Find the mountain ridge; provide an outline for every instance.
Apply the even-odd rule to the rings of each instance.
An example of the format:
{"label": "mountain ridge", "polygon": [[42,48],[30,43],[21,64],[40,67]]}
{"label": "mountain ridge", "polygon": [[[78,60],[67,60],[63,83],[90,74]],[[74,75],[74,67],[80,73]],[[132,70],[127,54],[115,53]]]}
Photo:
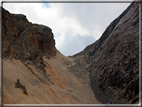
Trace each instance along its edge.
{"label": "mountain ridge", "polygon": [[[3,82],[3,104],[92,104],[96,103],[100,104],[100,102],[96,100],[95,96],[89,84],[89,75],[86,70],[82,68],[78,68],[78,64],[74,63],[72,58],[66,57],[61,54],[55,47],[55,42],[52,31],[50,28],[43,25],[33,24],[26,19],[26,16],[19,14],[12,14],[2,8],[2,32],[3,40],[2,44],[3,48],[2,52],[3,54],[3,78],[2,76]],[[20,81],[21,86],[20,84],[17,89],[17,81]]]}
{"label": "mountain ridge", "polygon": [[[139,59],[138,61],[139,47],[139,3],[132,2],[128,8],[108,26],[100,38],[95,42],[86,47],[83,51],[72,56],[66,57],[57,50],[55,46],[55,42],[52,31],[50,28],[43,25],[33,24],[26,19],[26,16],[19,14],[20,15],[11,14],[2,8],[3,20],[2,26],[3,42],[3,89],[3,104],[20,103],[30,103],[30,100],[32,103],[69,104],[113,104],[129,104],[138,103],[139,99],[139,71],[138,67]],[[14,85],[18,78],[20,80],[21,84],[25,86],[27,90],[28,95],[24,95],[21,91],[15,88]],[[17,93],[14,91],[17,90]]]}
{"label": "mountain ridge", "polygon": [[[139,3],[132,2],[128,8],[116,19],[110,24],[102,35],[99,40],[98,40],[94,43],[88,46],[81,52],[71,57],[75,58],[80,56],[84,57],[87,63],[86,68],[88,71],[90,75],[91,81],[91,86],[94,91],[96,98],[99,96],[98,99],[102,103],[135,103],[139,98],[139,70],[138,68],[139,64],[138,60],[139,56],[139,41]],[[99,84],[97,88],[95,84]],[[134,95],[136,97],[133,99]],[[98,90],[101,89],[101,91]]]}

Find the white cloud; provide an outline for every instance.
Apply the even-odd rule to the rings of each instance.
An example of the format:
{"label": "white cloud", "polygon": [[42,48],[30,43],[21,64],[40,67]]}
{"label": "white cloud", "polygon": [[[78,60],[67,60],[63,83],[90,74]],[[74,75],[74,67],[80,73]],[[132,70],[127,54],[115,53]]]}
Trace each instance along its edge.
{"label": "white cloud", "polygon": [[62,32],[59,34],[61,35],[56,37],[55,35],[56,45],[57,49],[60,49],[64,44],[65,39],[65,35],[64,32]]}
{"label": "white cloud", "polygon": [[33,23],[42,24],[48,26],[52,29],[56,43],[56,46],[59,51],[65,55],[72,55],[80,51],[87,46],[90,40],[90,44],[94,41],[100,38],[101,35],[109,24],[113,20],[120,15],[129,4],[125,3],[118,4],[106,3],[55,3],[50,3],[50,6],[47,8],[44,4],[40,3],[5,3],[4,2],[3,7],[12,13],[18,13],[26,15],[28,20]]}

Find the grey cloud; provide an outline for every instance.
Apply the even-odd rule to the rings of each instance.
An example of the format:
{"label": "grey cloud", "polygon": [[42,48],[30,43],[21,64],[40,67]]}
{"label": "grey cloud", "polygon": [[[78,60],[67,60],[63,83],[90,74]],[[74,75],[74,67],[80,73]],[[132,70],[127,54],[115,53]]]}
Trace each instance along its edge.
{"label": "grey cloud", "polygon": [[64,3],[63,6],[63,8],[62,12],[63,16],[71,17],[75,17],[74,18],[79,20],[81,26],[85,27],[87,29],[92,30],[96,27],[94,26],[99,26],[103,29],[101,30],[105,30],[105,29],[108,25],[110,23],[122,13],[130,3]]}

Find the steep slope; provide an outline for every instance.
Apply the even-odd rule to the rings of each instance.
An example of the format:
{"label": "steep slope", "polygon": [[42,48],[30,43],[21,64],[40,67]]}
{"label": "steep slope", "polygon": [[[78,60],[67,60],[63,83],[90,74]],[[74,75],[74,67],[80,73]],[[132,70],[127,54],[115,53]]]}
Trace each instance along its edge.
{"label": "steep slope", "polygon": [[[35,66],[31,64],[27,64],[13,58],[11,60],[9,59],[4,59],[3,62],[3,103],[6,104],[18,104],[16,103],[26,104],[30,103],[32,104],[36,103],[41,104],[39,103],[48,104],[80,104],[99,103],[95,98],[92,90],[89,84],[89,77],[84,77],[84,79],[78,77],[72,73],[72,70],[76,70],[76,68],[73,68],[72,64],[72,60],[69,58],[65,57],[58,52],[55,58],[52,58],[48,59],[45,57],[43,57],[44,63],[46,63],[46,72],[47,73],[43,74]],[[24,94],[22,90],[19,88],[15,88],[15,84],[17,80],[18,79],[19,79],[21,84],[25,86],[27,91],[28,95]]]}
{"label": "steep slope", "polygon": [[[3,104],[31,103],[62,104],[62,103],[67,104],[81,104],[108,103],[138,103],[139,99],[139,32],[139,3],[135,3],[133,2],[126,10],[107,27],[105,31],[102,35],[100,39],[88,46],[81,52],[71,57],[67,57],[63,56],[60,52],[56,50],[52,30],[48,27],[42,25],[34,24],[30,23],[26,18],[26,16],[19,14],[10,14],[7,10],[2,9],[2,23],[3,45],[2,49],[3,57]],[[15,81],[19,80],[20,83]]]}
{"label": "steep slope", "polygon": [[[66,57],[61,54],[55,47],[55,42],[52,31],[49,27],[37,24],[33,24],[28,21],[24,15],[20,14],[12,14],[2,8],[2,37],[3,43],[2,41],[3,65],[3,104],[43,104],[89,104],[100,103],[96,99],[90,86],[89,74],[84,68],[78,67],[78,64],[74,62],[72,58]],[[82,64],[85,62],[81,62]]]}
{"label": "steep slope", "polygon": [[87,63],[86,68],[88,71],[90,75],[91,82],[91,86],[97,99],[103,103],[138,103],[139,97],[139,44],[139,3],[131,3],[131,5],[117,18],[110,24],[102,35],[101,38],[94,43],[88,46],[81,52],[71,57],[79,61],[80,57],[84,57],[84,59]]}

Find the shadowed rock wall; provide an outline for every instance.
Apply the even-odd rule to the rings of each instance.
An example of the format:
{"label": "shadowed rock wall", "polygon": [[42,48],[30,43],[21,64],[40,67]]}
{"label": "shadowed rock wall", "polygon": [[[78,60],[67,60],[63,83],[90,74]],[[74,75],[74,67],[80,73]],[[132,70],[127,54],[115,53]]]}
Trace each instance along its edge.
{"label": "shadowed rock wall", "polygon": [[137,103],[139,99],[139,3],[135,3],[133,2],[126,10],[107,27],[105,31],[102,35],[99,40],[98,40],[94,43],[88,46],[81,52],[71,57],[76,58],[82,55],[86,60],[87,64],[86,68],[90,74],[91,84],[91,86],[95,94],[97,99],[103,103]]}

